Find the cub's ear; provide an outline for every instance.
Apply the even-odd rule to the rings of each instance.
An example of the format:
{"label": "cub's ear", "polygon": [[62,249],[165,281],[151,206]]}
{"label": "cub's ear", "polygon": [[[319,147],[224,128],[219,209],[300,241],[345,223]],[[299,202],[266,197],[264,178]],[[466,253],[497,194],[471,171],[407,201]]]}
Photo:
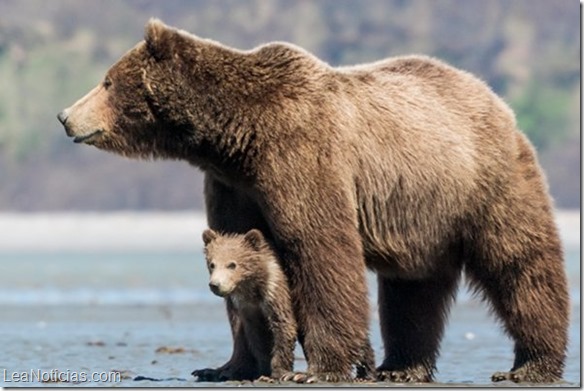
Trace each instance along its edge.
{"label": "cub's ear", "polygon": [[207,245],[211,242],[216,239],[217,235],[217,233],[211,229],[207,229],[203,232],[202,237],[203,241],[205,245]]}
{"label": "cub's ear", "polygon": [[145,33],[144,38],[148,52],[156,59],[160,60],[172,57],[172,50],[174,46],[173,38],[176,33],[177,35],[177,30],[166,25],[158,19],[154,18],[151,18],[145,28]]}
{"label": "cub's ear", "polygon": [[265,239],[261,231],[260,231],[256,229],[252,229],[245,234],[244,239],[247,244],[253,249],[257,251],[259,251],[262,247],[265,242]]}

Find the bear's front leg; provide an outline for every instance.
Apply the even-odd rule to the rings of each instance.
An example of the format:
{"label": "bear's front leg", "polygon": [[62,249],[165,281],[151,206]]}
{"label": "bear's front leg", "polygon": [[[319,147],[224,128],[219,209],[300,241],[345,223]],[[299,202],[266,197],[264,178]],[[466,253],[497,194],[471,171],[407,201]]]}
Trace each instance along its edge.
{"label": "bear's front leg", "polygon": [[[365,270],[360,237],[357,230],[356,213],[347,199],[342,200],[337,193],[330,199],[321,199],[318,194],[301,194],[292,206],[287,202],[272,210],[272,225],[278,251],[289,279],[293,304],[298,324],[299,334],[303,336],[303,347],[308,363],[307,373],[303,376],[293,376],[291,380],[299,382],[343,382],[352,380],[354,367],[363,361],[363,347],[369,344],[368,338],[369,310]],[[286,192],[286,201],[294,201],[296,197]],[[311,212],[311,206],[320,209]],[[272,197],[271,202],[277,201]]]}

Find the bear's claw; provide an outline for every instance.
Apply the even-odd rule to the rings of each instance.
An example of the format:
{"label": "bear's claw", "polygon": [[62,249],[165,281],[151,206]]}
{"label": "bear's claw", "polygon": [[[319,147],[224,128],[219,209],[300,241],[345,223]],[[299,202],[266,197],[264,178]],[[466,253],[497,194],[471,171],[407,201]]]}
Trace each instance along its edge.
{"label": "bear's claw", "polygon": [[377,375],[377,380],[383,382],[406,383],[426,383],[432,381],[431,377],[428,373],[424,371],[408,370],[378,370]]}
{"label": "bear's claw", "polygon": [[308,376],[308,374],[307,373],[299,372],[289,372],[285,374],[280,378],[281,381],[286,382],[304,383]]}
{"label": "bear's claw", "polygon": [[563,359],[554,357],[544,357],[537,360],[524,362],[508,371],[496,372],[492,375],[491,379],[493,382],[510,381],[516,383],[556,383],[562,381],[562,371],[561,371]]}
{"label": "bear's claw", "polygon": [[511,381],[515,383],[527,382],[534,381],[538,381],[540,378],[533,379],[532,380],[527,372],[523,367],[519,369],[514,371],[504,372],[495,372],[491,378],[492,382]]}
{"label": "bear's claw", "polygon": [[265,383],[269,383],[271,384],[276,382],[278,380],[268,376],[263,375],[254,381],[256,382]]}
{"label": "bear's claw", "polygon": [[281,377],[281,381],[286,382],[293,382],[301,384],[311,384],[323,382],[328,383],[351,382],[353,381],[351,377],[346,375],[334,372],[311,373],[309,372],[291,372],[286,374]]}
{"label": "bear's claw", "polygon": [[506,372],[496,372],[492,375],[491,380],[493,382],[510,381],[516,383],[552,383],[556,382],[560,380],[560,378],[551,376],[546,372],[542,373],[538,371],[534,370],[529,370],[529,368],[524,367],[520,367],[520,368]]}

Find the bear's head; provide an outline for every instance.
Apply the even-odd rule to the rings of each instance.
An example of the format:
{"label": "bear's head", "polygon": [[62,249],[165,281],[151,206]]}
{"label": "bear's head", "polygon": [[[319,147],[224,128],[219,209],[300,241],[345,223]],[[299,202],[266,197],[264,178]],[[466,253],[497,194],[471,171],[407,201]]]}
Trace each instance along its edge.
{"label": "bear's head", "polygon": [[[203,68],[201,52],[211,45],[183,31],[169,27],[157,20],[151,20],[146,26],[144,39],[128,52],[108,70],[102,82],[81,99],[57,115],[67,134],[77,143],[89,144],[101,149],[136,158],[165,158],[182,159],[199,136],[193,129],[193,124],[202,123],[209,114],[209,110],[201,106],[208,100],[205,95],[213,95],[213,83],[204,80],[205,72],[198,72]],[[185,107],[199,108],[198,112],[194,109],[184,110]]]}
{"label": "bear's head", "polygon": [[101,83],[70,107],[58,114],[58,118],[74,141],[133,158],[161,158],[185,160],[204,169],[208,167],[235,173],[245,174],[257,160],[258,149],[274,138],[277,129],[294,136],[303,123],[313,124],[310,99],[320,89],[320,73],[329,70],[323,64],[302,50],[289,44],[275,43],[267,44],[250,51],[240,51],[168,26],[155,19],[146,24],[144,40],[140,42],[109,69]]}
{"label": "bear's head", "polygon": [[209,286],[212,292],[220,297],[224,297],[239,293],[243,295],[254,290],[254,288],[266,278],[264,267],[269,260],[265,258],[269,247],[262,233],[256,229],[252,229],[244,235],[222,235],[208,228],[202,235],[205,246],[204,252],[210,276]]}

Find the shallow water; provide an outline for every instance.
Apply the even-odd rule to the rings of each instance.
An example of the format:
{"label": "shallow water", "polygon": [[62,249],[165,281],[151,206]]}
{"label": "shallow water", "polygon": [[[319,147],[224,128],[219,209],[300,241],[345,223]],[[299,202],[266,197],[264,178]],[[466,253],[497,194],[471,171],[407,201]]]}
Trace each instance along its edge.
{"label": "shallow water", "polygon": [[[195,382],[189,373],[194,369],[219,366],[229,358],[231,351],[231,337],[222,300],[212,295],[207,288],[207,274],[200,249],[184,247],[182,251],[122,249],[103,251],[76,249],[35,249],[33,245],[29,250],[0,249],[0,306],[2,313],[0,324],[0,385],[9,386],[169,386],[242,386],[239,382],[213,384]],[[462,289],[453,308],[442,344],[435,386],[514,386],[508,382],[495,384],[489,381],[492,372],[509,369],[513,361],[512,345],[484,304]],[[563,386],[580,387],[580,246],[573,243],[566,247],[566,268],[569,276],[572,301],[572,315],[570,327],[570,344]],[[113,371],[122,379],[111,381],[65,382],[13,381],[15,374],[30,373],[37,370],[47,373],[58,371],[70,380],[77,374],[88,374]],[[371,333],[377,360],[382,357],[382,345],[375,311]],[[307,366],[298,348],[295,368],[301,370]],[[374,304],[375,280],[370,274],[371,299]],[[139,376],[160,380],[132,380]]]}
{"label": "shallow water", "polygon": [[[195,383],[190,375],[192,369],[221,365],[231,354],[230,334],[222,305],[204,304],[146,306],[134,305],[104,305],[30,306],[26,309],[14,307],[4,310],[4,320],[0,325],[0,343],[4,354],[0,361],[0,368],[6,368],[9,373],[34,370],[93,373],[119,371],[123,377],[120,382],[96,382],[82,383],[83,386],[191,386],[241,385],[237,382],[223,384]],[[447,385],[493,386],[489,379],[493,371],[508,369],[512,362],[512,350],[510,341],[504,337],[482,307],[470,303],[458,305],[454,308],[442,345],[442,354],[438,362],[437,382]],[[565,375],[566,385],[577,387],[580,383],[580,365],[579,342],[580,318],[573,319],[570,331],[571,344]],[[376,324],[371,335],[377,358],[381,357],[381,343]],[[3,386],[28,386],[49,385],[53,383],[8,383]],[[305,369],[305,362],[297,350],[296,369]],[[139,375],[164,381],[133,381]],[[62,387],[74,383],[56,383]],[[574,307],[575,315],[579,314],[579,307]]]}

